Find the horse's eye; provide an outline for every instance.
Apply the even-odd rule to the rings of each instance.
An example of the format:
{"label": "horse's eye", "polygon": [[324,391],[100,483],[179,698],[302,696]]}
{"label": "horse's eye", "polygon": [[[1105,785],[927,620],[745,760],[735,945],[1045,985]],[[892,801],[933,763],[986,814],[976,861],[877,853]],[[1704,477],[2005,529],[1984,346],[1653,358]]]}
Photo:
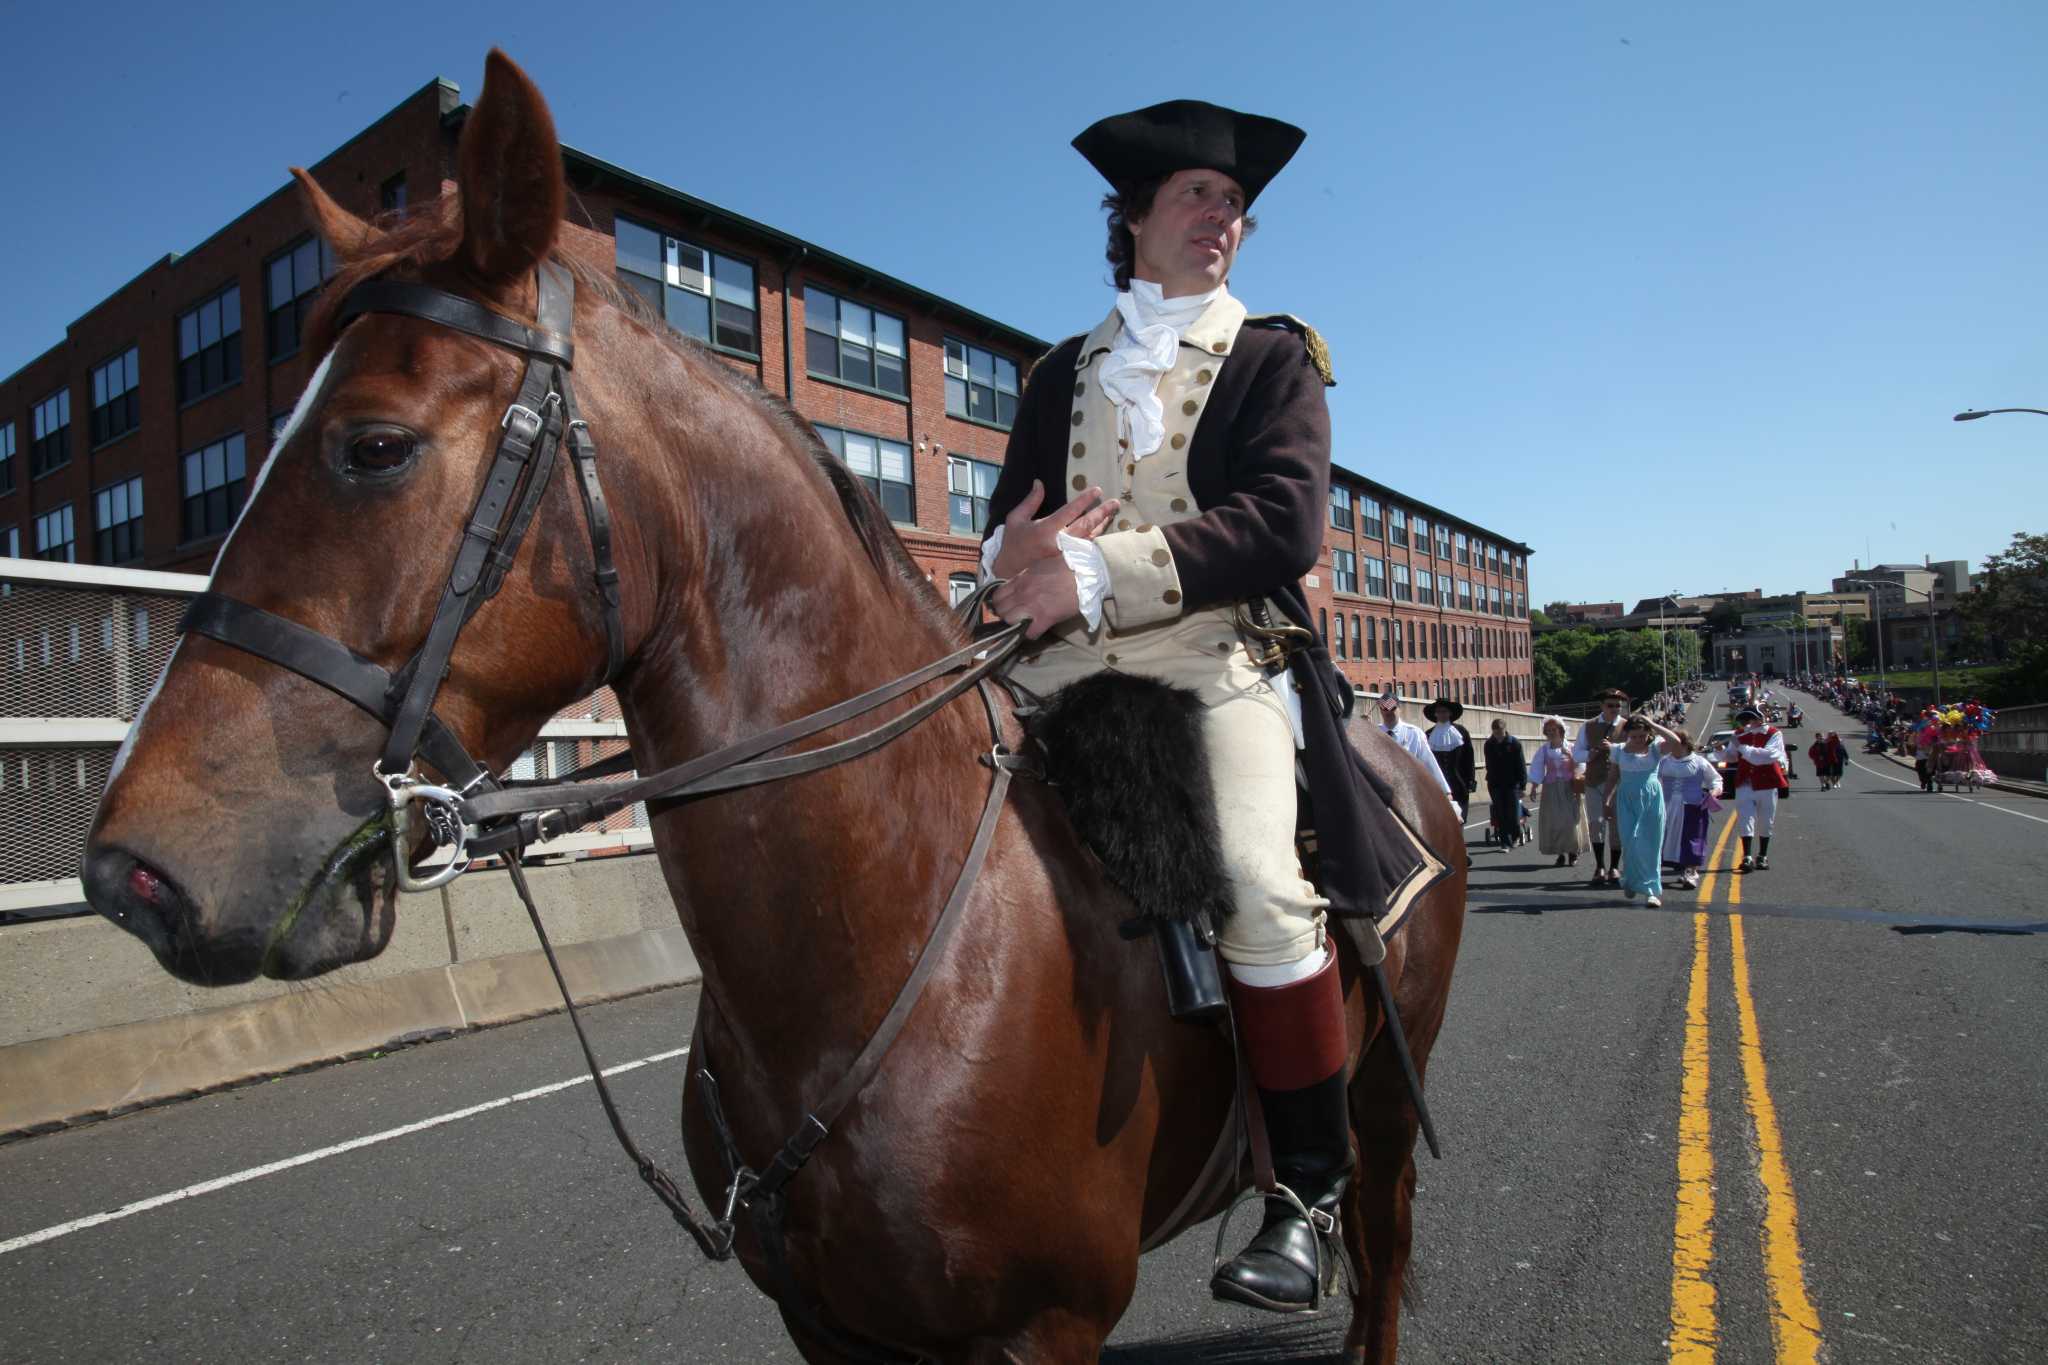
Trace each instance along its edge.
{"label": "horse's eye", "polygon": [[418,449],[417,439],[409,433],[393,430],[375,430],[357,436],[348,447],[347,462],[351,471],[369,474],[389,474],[402,468],[412,460]]}

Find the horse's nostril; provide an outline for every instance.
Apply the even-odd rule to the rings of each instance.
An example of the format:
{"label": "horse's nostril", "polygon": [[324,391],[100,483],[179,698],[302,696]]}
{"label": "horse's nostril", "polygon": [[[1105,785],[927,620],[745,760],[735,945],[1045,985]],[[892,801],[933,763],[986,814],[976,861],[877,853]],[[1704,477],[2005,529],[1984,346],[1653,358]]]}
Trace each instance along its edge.
{"label": "horse's nostril", "polygon": [[163,879],[152,870],[138,863],[131,871],[127,880],[127,888],[131,896],[142,905],[161,910],[169,898],[169,891]]}

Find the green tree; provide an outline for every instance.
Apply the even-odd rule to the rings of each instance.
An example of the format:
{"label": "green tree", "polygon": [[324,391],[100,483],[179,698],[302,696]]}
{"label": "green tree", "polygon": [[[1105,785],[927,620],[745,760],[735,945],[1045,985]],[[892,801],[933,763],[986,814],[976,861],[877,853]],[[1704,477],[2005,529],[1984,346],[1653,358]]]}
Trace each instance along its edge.
{"label": "green tree", "polygon": [[1552,625],[1553,619],[1549,614],[1540,609],[1530,609],[1529,620],[1532,627],[1539,627],[1546,628]]}
{"label": "green tree", "polygon": [[2018,705],[2048,700],[2048,535],[2016,533],[2008,547],[1987,557],[1972,591],[1960,603],[1966,632],[1994,648],[2007,665],[1984,681],[1983,694],[1993,705]]}

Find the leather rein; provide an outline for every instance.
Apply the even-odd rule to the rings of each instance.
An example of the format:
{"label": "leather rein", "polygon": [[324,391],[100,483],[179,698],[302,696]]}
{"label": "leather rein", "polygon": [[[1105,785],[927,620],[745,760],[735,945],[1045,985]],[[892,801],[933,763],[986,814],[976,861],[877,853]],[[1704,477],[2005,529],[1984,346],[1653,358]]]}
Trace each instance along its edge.
{"label": "leather rein", "polygon": [[[412,892],[446,885],[484,856],[502,855],[566,1003],[609,1124],[642,1179],[711,1260],[733,1255],[738,1208],[754,1211],[772,1270],[793,1293],[781,1246],[782,1192],[877,1071],[942,959],[991,845],[1012,773],[1041,776],[1033,763],[1007,750],[987,681],[1021,646],[1027,622],[1009,625],[870,691],[650,775],[619,781],[588,781],[633,770],[631,752],[588,765],[555,782],[501,778],[471,756],[433,707],[463,625],[501,588],[547,487],[559,451],[566,444],[594,552],[593,588],[603,614],[607,644],[606,685],[623,671],[626,647],[609,513],[597,469],[597,449],[571,387],[574,278],[558,263],[538,267],[537,327],[528,327],[462,297],[420,283],[374,280],[358,285],[339,306],[336,329],[369,312],[410,316],[509,348],[527,360],[520,388],[501,420],[500,443],[475,502],[424,642],[395,674],[304,625],[211,591],[194,598],[180,626],[285,668],[343,697],[387,726],[390,735],[372,770],[389,802],[391,849],[399,887]],[[993,770],[990,789],[965,861],[903,987],[840,1080],[759,1173],[742,1162],[708,1068],[700,1071],[708,1112],[731,1177],[719,1216],[694,1214],[674,1180],[644,1155],[628,1135],[589,1042],[519,863],[525,848],[649,800],[679,801],[817,771],[873,752],[973,689],[979,692],[992,736],[979,760]],[[887,721],[844,740],[790,755],[767,754],[872,712],[956,672],[942,688]],[[416,873],[409,861],[413,811],[420,811],[430,850],[451,849],[446,867]],[[991,581],[960,605],[962,622],[976,620]],[[438,785],[414,775],[422,760],[442,775]],[[812,1317],[799,1295],[794,1310]]]}

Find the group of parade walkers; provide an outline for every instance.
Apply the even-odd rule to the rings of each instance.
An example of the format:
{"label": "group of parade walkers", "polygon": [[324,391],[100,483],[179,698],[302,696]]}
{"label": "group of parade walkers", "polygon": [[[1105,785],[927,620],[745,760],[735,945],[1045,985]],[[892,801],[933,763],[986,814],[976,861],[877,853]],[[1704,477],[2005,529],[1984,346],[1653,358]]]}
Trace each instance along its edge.
{"label": "group of parade walkers", "polygon": [[[1564,719],[1553,716],[1543,721],[1543,744],[1528,758],[1498,720],[1486,748],[1486,778],[1494,800],[1494,828],[1500,829],[1526,786],[1535,812],[1534,842],[1556,867],[1575,867],[1589,849],[1592,857],[1591,887],[1618,887],[1628,900],[1641,895],[1650,907],[1661,907],[1665,866],[1676,868],[1678,886],[1697,890],[1706,861],[1709,818],[1721,807],[1724,762],[1735,803],[1743,872],[1768,870],[1777,799],[1787,788],[1789,758],[1783,737],[1757,707],[1744,705],[1736,714],[1736,735],[1712,755],[1700,752],[1685,729],[1666,725],[1655,716],[1672,717],[1668,707],[1627,712],[1631,698],[1617,688],[1598,694],[1599,712],[1572,737]],[[1816,765],[1832,784],[1840,775],[1839,763],[1823,737]]]}

